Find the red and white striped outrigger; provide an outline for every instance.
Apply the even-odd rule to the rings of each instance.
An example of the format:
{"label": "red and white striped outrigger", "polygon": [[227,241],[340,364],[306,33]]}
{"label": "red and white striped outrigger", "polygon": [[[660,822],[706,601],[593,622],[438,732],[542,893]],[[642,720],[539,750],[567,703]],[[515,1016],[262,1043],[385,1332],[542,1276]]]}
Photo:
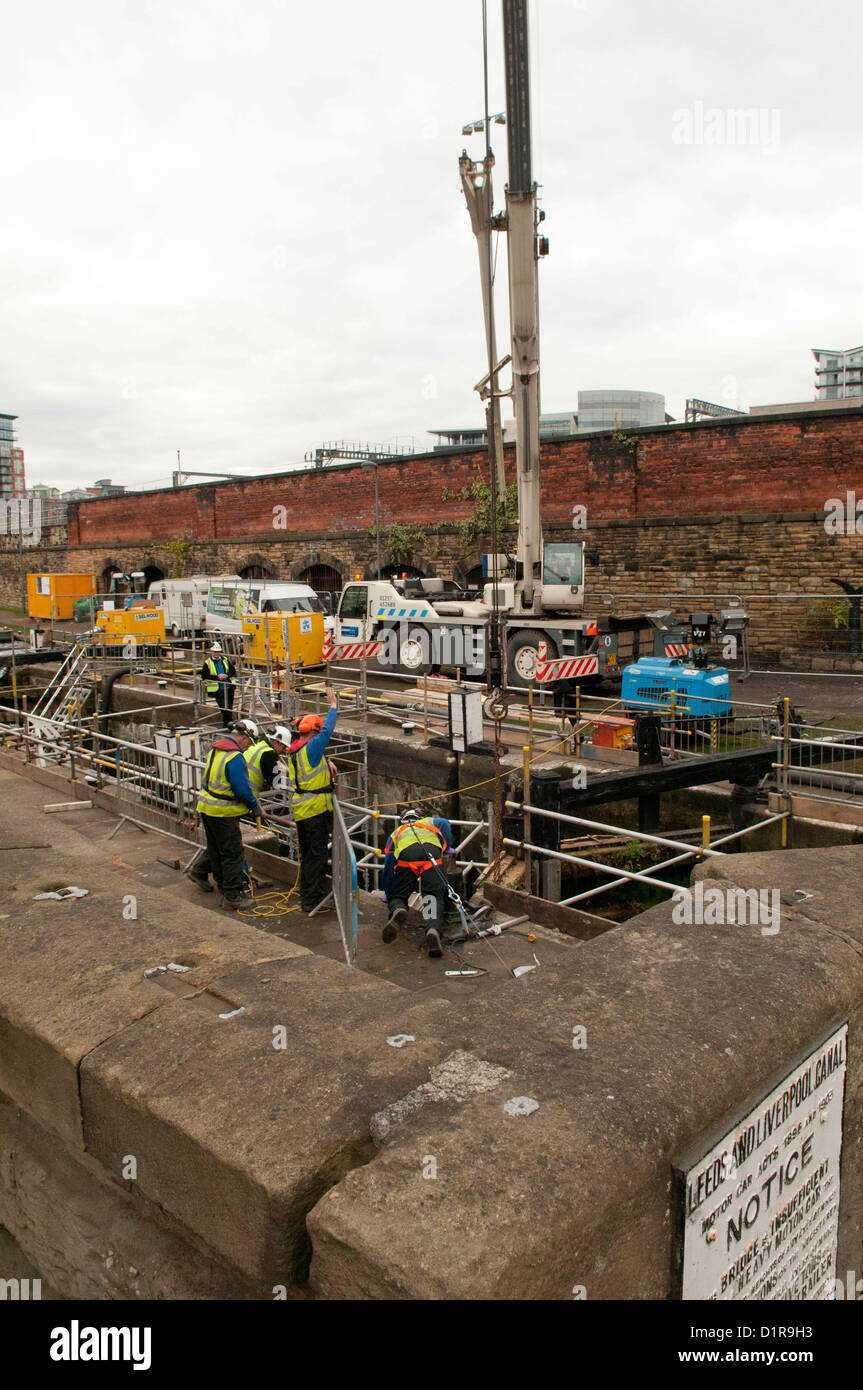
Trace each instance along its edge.
{"label": "red and white striped outrigger", "polygon": [[322,651],[322,659],[326,662],[333,660],[338,661],[369,658],[378,654],[383,644],[378,640],[369,642],[363,642],[340,645],[325,641]]}
{"label": "red and white striped outrigger", "polygon": [[595,655],[570,658],[560,658],[552,660],[546,660],[541,657],[536,666],[536,681],[542,683],[565,679],[590,676],[597,674],[599,667],[599,658]]}
{"label": "red and white striped outrigger", "polygon": [[685,658],[689,652],[689,646],[685,643],[672,643],[666,642],[664,648],[666,657],[673,658]]}

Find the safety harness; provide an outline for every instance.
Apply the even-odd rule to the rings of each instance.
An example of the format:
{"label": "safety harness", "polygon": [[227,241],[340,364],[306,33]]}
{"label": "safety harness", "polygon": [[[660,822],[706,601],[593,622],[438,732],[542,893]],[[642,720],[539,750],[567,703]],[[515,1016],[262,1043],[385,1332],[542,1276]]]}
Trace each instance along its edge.
{"label": "safety harness", "polygon": [[438,839],[442,851],[446,840],[441,831],[429,821],[418,821],[401,825],[392,833],[393,848],[397,864],[410,868],[418,879],[426,870],[442,866],[442,856],[435,859],[413,860],[400,860],[398,852],[399,846],[411,842],[406,839],[409,834],[413,836],[412,843],[426,849],[427,841],[421,838],[417,832],[419,827]]}

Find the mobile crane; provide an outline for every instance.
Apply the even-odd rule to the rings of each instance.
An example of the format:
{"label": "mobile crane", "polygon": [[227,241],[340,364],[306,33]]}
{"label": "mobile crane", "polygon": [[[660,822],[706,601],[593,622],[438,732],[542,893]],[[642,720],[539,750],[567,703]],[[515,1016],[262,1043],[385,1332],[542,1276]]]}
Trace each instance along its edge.
{"label": "mobile crane", "polygon": [[[584,600],[584,542],[543,540],[540,506],[538,260],[549,248],[538,229],[545,215],[537,208],[537,187],[532,173],[527,0],[503,0],[508,168],[504,213],[493,214],[488,113],[485,119],[486,159],[477,164],[464,151],[459,161],[462,184],[479,250],[490,371],[477,388],[487,401],[493,490],[499,497],[504,481],[495,403],[500,396],[512,396],[516,425],[516,473],[518,497],[518,539],[514,557],[495,551],[491,556],[491,582],[485,584],[481,600],[446,598],[443,579],[419,580],[412,597],[398,593],[389,581],[357,581],[344,587],[339,604],[333,641],[345,651],[378,641],[380,664],[418,675],[459,665],[469,677],[487,678],[492,693],[505,702],[502,688],[560,679],[602,680],[608,666],[615,670],[616,641],[599,637],[596,621],[581,616]],[[497,373],[511,358],[496,364],[490,244],[492,230],[507,233],[512,382],[508,391],[498,390]]]}

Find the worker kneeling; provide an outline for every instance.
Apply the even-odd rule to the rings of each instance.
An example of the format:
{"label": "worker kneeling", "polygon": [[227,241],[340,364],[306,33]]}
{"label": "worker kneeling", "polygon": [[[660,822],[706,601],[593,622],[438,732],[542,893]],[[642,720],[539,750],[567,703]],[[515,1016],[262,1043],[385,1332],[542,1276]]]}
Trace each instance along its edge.
{"label": "worker kneeling", "polygon": [[415,810],[404,811],[401,822],[386,844],[382,885],[390,915],[382,934],[383,941],[388,944],[395,940],[398,929],[406,920],[409,899],[414,892],[422,893],[426,918],[426,941],[430,957],[440,957],[442,953],[441,939],[448,889],[442,866],[444,853],[452,852],[452,831],[448,821],[440,817],[421,817]]}
{"label": "worker kneeling", "polygon": [[209,881],[210,872],[222,894],[225,905],[235,908],[246,907],[252,900],[244,870],[244,851],[239,819],[246,814],[260,815],[257,798],[251,786],[244,754],[253,741],[249,729],[241,723],[231,725],[214,741],[205,766],[197,806],[205,832],[206,846],[204,854],[198,857],[189,873],[190,878],[207,891],[212,891]]}

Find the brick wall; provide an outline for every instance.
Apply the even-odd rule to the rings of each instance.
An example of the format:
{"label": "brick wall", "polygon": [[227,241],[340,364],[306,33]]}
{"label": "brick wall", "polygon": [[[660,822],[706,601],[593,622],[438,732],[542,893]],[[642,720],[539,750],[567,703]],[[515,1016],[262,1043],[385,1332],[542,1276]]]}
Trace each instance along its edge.
{"label": "brick wall", "polygon": [[[611,432],[542,445],[542,503],[545,522],[565,521],[575,504],[587,505],[590,520],[649,518],[726,511],[731,514],[823,507],[826,499],[854,487],[863,496],[863,409],[789,417],[746,417],[675,428],[657,427],[629,432],[623,440]],[[69,543],[84,545],[165,540],[183,534],[206,541],[255,536],[340,538],[374,526],[374,470],[357,466],[298,471],[253,479],[89,501],[70,509]],[[474,504],[460,495],[474,480],[487,478],[487,458],[483,452],[422,455],[379,465],[381,523],[426,526],[467,519]],[[506,448],[507,474],[513,477],[514,449]]]}
{"label": "brick wall", "polygon": [[[657,428],[550,443],[543,446],[543,512],[547,536],[569,536],[572,506],[588,506],[587,557],[588,605],[597,613],[670,603],[679,612],[703,606],[716,609],[733,594],[744,598],[753,613],[753,646],[772,657],[784,649],[842,651],[841,592],[829,581],[838,577],[863,586],[863,536],[828,536],[824,529],[824,503],[851,488],[863,500],[863,409],[792,417],[749,417],[682,428]],[[173,557],[158,546],[182,533],[192,538],[184,572],[218,573],[263,564],[280,577],[297,577],[311,564],[329,564],[346,579],[356,572],[372,577],[375,563],[373,471],[359,466],[289,473],[245,481],[96,500],[70,508],[68,549],[60,528],[49,533],[49,545],[25,552],[25,569],[102,571],[109,564],[132,570],[154,564],[170,574]],[[383,560],[462,580],[488,542],[464,540],[453,523],[471,516],[474,504],[460,492],[487,474],[487,458],[482,452],[426,455],[379,465]],[[0,541],[0,602],[17,604],[19,559],[10,537]],[[426,538],[409,556],[389,551],[386,528],[397,523],[423,529]],[[513,450],[507,449],[508,472],[514,467]]]}

